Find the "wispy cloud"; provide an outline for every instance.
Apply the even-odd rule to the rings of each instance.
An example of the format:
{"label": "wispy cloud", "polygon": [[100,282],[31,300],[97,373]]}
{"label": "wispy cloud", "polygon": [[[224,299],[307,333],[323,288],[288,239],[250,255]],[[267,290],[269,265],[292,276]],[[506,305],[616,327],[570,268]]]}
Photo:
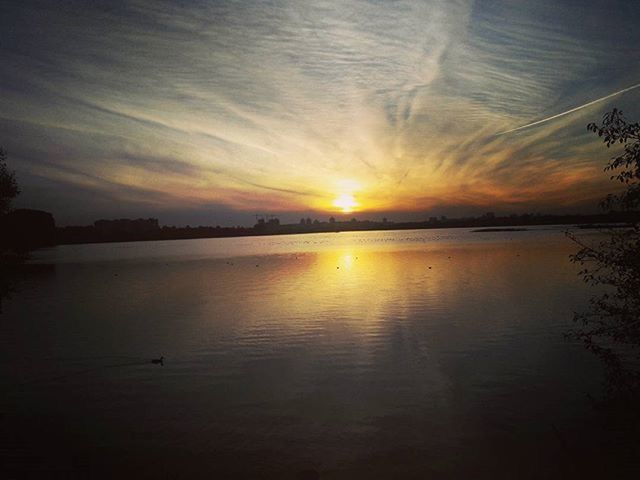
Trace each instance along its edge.
{"label": "wispy cloud", "polygon": [[517,127],[495,134],[497,135],[502,135],[508,133],[514,132],[542,124],[556,119],[602,102],[622,94],[640,87],[640,83],[617,91],[610,94],[588,102],[581,105],[557,114],[545,118],[540,120]]}
{"label": "wispy cloud", "polygon": [[[176,2],[137,0],[113,8],[71,1],[54,4],[27,1],[3,7],[0,17],[4,70],[0,82],[0,115],[5,134],[0,139],[20,160],[18,174],[25,185],[45,177],[66,182],[71,198],[80,203],[91,188],[76,172],[103,182],[97,192],[130,203],[132,211],[144,204],[142,195],[124,195],[124,191],[148,192],[158,215],[165,208],[217,208],[251,212],[262,207],[285,212],[326,208],[340,179],[358,180],[360,202],[371,210],[424,211],[447,202],[458,205],[536,205],[536,195],[565,197],[564,202],[587,200],[577,193],[581,182],[600,186],[586,189],[592,198],[607,186],[596,178],[601,155],[584,131],[585,110],[558,117],[589,98],[600,98],[605,109],[609,95],[640,77],[640,65],[629,60],[638,56],[637,12],[626,3],[591,1],[579,4],[554,2],[443,0],[378,2],[206,1]],[[533,118],[558,119],[514,137],[495,134],[519,129]],[[76,207],[70,199],[61,209],[72,213]],[[587,119],[594,120],[602,111],[594,108]]]}

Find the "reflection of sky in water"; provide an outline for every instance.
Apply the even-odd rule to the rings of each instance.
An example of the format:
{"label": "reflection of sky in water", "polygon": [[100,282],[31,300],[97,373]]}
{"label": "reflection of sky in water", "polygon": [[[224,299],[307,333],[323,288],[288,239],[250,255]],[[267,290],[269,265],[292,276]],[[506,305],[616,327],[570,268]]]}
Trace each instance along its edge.
{"label": "reflection of sky in water", "polygon": [[[563,341],[562,334],[588,296],[567,257],[574,247],[558,233],[494,234],[492,241],[473,242],[470,234],[457,231],[458,242],[399,242],[394,249],[387,238],[421,236],[421,232],[373,232],[353,234],[351,243],[331,233],[320,248],[278,243],[296,241],[293,237],[238,239],[115,245],[114,249],[146,250],[146,258],[133,261],[127,253],[118,261],[74,262],[71,247],[41,253],[40,261],[61,254],[62,262],[25,279],[8,302],[0,324],[2,373],[14,386],[2,406],[11,413],[8,424],[22,448],[52,442],[61,448],[46,449],[42,462],[69,465],[69,452],[88,458],[86,469],[102,463],[106,451],[119,459],[105,468],[146,468],[150,472],[270,472],[277,476],[311,467],[325,473],[326,478],[379,478],[418,472],[435,475],[514,473],[524,463],[541,475],[556,475],[562,451],[551,425],[557,426],[577,448],[598,448],[587,420],[595,415],[584,394],[599,392],[599,364],[579,347]],[[244,256],[203,255],[208,246],[228,244],[239,243]],[[162,353],[168,359],[163,369],[143,362]],[[176,256],[186,245],[198,255]],[[256,254],[273,240],[267,256]],[[110,252],[105,245],[82,248]],[[299,236],[303,243],[322,236]],[[43,421],[48,427],[33,440]]]}

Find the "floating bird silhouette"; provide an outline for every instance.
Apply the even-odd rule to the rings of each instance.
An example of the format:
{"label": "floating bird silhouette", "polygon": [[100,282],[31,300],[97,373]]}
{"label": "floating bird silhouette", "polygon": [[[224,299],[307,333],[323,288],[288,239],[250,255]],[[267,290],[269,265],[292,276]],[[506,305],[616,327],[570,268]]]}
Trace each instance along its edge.
{"label": "floating bird silhouette", "polygon": [[151,362],[153,364],[158,364],[163,366],[164,364],[164,358],[162,355],[161,357],[156,359],[152,359]]}

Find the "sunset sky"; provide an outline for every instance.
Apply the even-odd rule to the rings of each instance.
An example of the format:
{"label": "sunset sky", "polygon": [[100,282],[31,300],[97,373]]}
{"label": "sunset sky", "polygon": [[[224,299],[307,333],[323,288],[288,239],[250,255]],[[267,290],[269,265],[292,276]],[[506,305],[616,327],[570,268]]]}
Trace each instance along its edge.
{"label": "sunset sky", "polygon": [[640,120],[640,87],[566,115],[519,131],[498,134],[575,108],[640,83],[640,8],[635,1],[558,0],[464,1],[170,1],[148,0],[118,2],[28,1],[4,2],[0,8],[0,138],[23,191],[16,205],[52,211],[59,224],[83,224],[101,218],[157,216],[163,224],[252,224],[255,213],[278,214],[283,221],[296,221],[302,216],[408,219],[422,220],[431,215],[458,216],[493,211],[499,213],[595,211],[598,199],[614,186],[601,170],[610,154],[584,126],[617,105],[633,120]]}

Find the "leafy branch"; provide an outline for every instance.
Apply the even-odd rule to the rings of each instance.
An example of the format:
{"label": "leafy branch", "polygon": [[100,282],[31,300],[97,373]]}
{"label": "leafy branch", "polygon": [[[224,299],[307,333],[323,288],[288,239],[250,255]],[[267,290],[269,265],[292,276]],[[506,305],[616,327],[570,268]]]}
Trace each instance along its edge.
{"label": "leafy branch", "polygon": [[[580,246],[580,250],[569,258],[583,268],[579,273],[587,284],[603,287],[604,293],[591,298],[589,312],[574,314],[574,321],[579,325],[568,333],[570,337],[581,340],[586,347],[604,360],[615,384],[612,388],[635,389],[640,386],[640,222],[626,228],[606,231],[606,238],[591,246],[569,232],[569,237]],[[590,123],[586,129],[597,134],[608,148],[621,145],[622,151],[610,159],[603,171],[612,173],[610,179],[623,183],[627,188],[619,194],[610,194],[600,203],[604,209],[620,208],[628,211],[640,208],[640,123],[628,123],[620,110],[614,109],[604,115],[601,125]]]}

